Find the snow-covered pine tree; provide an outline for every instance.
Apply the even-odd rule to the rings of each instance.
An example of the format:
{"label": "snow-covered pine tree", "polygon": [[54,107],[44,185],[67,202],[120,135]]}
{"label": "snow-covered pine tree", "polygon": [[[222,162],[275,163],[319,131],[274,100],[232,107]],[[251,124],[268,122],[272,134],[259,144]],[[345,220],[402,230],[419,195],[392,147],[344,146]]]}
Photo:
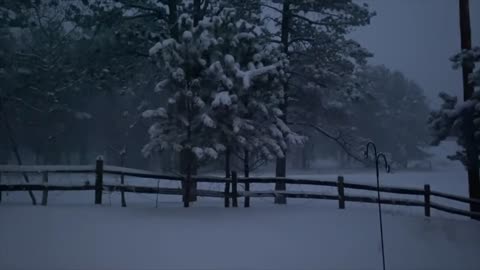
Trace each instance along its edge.
{"label": "snow-covered pine tree", "polygon": [[455,69],[460,68],[464,63],[473,67],[473,72],[470,77],[470,82],[474,85],[475,89],[472,98],[466,101],[458,101],[457,97],[442,92],[438,95],[442,100],[441,108],[432,112],[428,121],[431,135],[433,136],[432,145],[438,145],[448,137],[452,136],[457,138],[458,145],[462,146],[462,150],[458,151],[453,155],[449,155],[449,159],[461,161],[465,165],[467,165],[465,148],[464,117],[469,113],[473,112],[474,120],[476,145],[480,148],[480,47],[476,47],[472,49],[464,51],[452,57]]}
{"label": "snow-covered pine tree", "polygon": [[261,36],[262,32],[260,28],[241,19],[237,21],[234,10],[229,9],[227,18],[217,31],[226,33],[223,37],[219,49],[219,61],[214,62],[208,70],[213,79],[220,82],[218,90],[211,105],[214,119],[218,123],[220,135],[224,140],[227,150],[225,155],[226,163],[225,169],[227,177],[230,169],[229,162],[229,156],[232,151],[240,152],[257,150],[263,158],[270,159],[283,156],[288,143],[298,143],[303,139],[291,131],[280,117],[283,113],[279,108],[283,95],[283,84],[287,77],[288,62],[279,49],[263,41]]}
{"label": "snow-covered pine tree", "polygon": [[172,38],[161,41],[151,48],[149,52],[151,56],[157,57],[159,66],[163,68],[168,76],[156,85],[155,92],[167,92],[168,100],[168,105],[154,110],[148,110],[143,113],[143,117],[156,119],[154,123],[149,130],[151,141],[142,149],[146,155],[155,151],[169,149],[182,153],[183,158],[186,162],[185,167],[181,168],[183,172],[190,174],[194,171],[193,164],[197,158],[216,158],[223,147],[215,143],[215,139],[201,136],[217,126],[208,114],[208,109],[205,105],[205,100],[209,99],[210,82],[205,77],[203,73],[207,66],[207,60],[203,58],[209,55],[215,40],[207,29],[193,27],[193,21],[189,15],[185,14],[179,17],[179,28],[184,32],[178,41]]}
{"label": "snow-covered pine tree", "polygon": [[[465,2],[461,2],[462,18],[462,48],[466,48],[460,53],[453,57],[454,68],[462,67],[464,78],[464,101],[458,102],[456,97],[443,93],[439,94],[443,101],[443,103],[440,109],[432,112],[429,121],[432,136],[434,137],[432,144],[437,145],[448,137],[452,136],[457,138],[457,144],[463,148],[452,156],[448,157],[455,160],[460,160],[466,168],[468,174],[469,194],[472,199],[480,199],[480,184],[478,179],[480,135],[480,85],[478,79],[480,76],[480,47],[476,47],[472,49],[466,49],[470,47],[469,41],[464,43],[464,39],[470,40],[464,33],[470,34],[469,31],[463,31],[466,24],[463,15],[468,12],[468,4],[465,11]],[[480,208],[476,203],[470,203],[470,211],[479,212]]]}
{"label": "snow-covered pine tree", "polygon": [[167,71],[168,77],[156,85],[156,91],[168,91],[168,105],[154,110],[146,110],[143,115],[148,118],[154,118],[154,122],[149,131],[151,139],[144,149],[145,154],[164,149],[173,149],[188,155],[185,173],[191,173],[193,164],[202,159],[217,158],[220,152],[239,147],[260,148],[266,157],[282,156],[286,145],[286,141],[297,142],[301,140],[278,116],[282,114],[278,106],[283,93],[280,84],[286,73],[283,69],[289,64],[274,47],[260,44],[254,32],[255,27],[244,21],[236,21],[234,9],[223,9],[218,15],[207,16],[195,26],[192,17],[183,13],[179,18],[180,40],[168,39],[158,43],[150,49],[150,54],[158,58],[158,63]]}

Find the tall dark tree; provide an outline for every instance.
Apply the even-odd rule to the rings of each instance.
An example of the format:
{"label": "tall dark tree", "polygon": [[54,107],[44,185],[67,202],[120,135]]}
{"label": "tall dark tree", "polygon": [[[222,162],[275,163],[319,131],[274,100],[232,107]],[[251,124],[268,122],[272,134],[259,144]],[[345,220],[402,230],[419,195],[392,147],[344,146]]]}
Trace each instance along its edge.
{"label": "tall dark tree", "polygon": [[[433,136],[433,140],[432,144],[437,145],[442,141],[451,136],[456,137],[458,145],[463,149],[448,158],[461,161],[466,168],[468,174],[469,196],[474,199],[480,199],[479,160],[479,156],[480,138],[479,134],[480,126],[480,99],[479,90],[475,91],[475,87],[480,87],[480,47],[476,47],[472,49],[471,40],[469,0],[459,0],[461,40],[462,51],[451,59],[454,63],[454,68],[462,68],[463,80],[463,102],[458,102],[457,96],[451,96],[445,93],[440,94],[443,103],[439,109],[432,112],[429,121],[431,132]],[[480,212],[480,205],[471,202],[470,207],[470,211]]]}
{"label": "tall dark tree", "polygon": [[[346,34],[354,27],[368,24],[373,13],[369,12],[368,7],[359,5],[350,0],[330,1],[299,1],[285,0],[283,1],[267,1],[261,5],[275,15],[268,16],[278,30],[273,33],[272,41],[280,43],[283,47],[284,53],[288,55],[292,65],[291,79],[284,85],[285,93],[282,108],[285,113],[283,120],[290,123],[293,119],[290,114],[295,96],[292,92],[299,93],[298,89],[292,90],[292,83],[296,77],[303,81],[315,84],[319,92],[334,88],[332,84],[337,84],[335,88],[339,87],[338,83],[345,80],[352,72],[357,61],[362,62],[369,54],[355,42],[347,38]],[[286,156],[276,160],[276,176],[282,177],[286,175]],[[298,65],[303,69],[296,69],[294,65],[303,58],[310,58],[311,65]],[[284,190],[280,183],[276,185],[276,190]],[[277,203],[284,203],[284,198],[278,198]]]}
{"label": "tall dark tree", "polygon": [[[469,194],[471,198],[480,199],[480,185],[479,162],[477,145],[475,143],[475,138],[474,117],[473,112],[466,112],[464,129],[465,127],[465,137],[466,141],[465,144],[466,150],[467,166],[469,189]],[[460,18],[461,44],[462,50],[470,50],[472,46],[471,41],[470,13],[469,4],[469,0],[459,0]],[[473,67],[466,62],[462,63],[463,87],[463,95],[464,101],[471,99],[474,93],[474,87],[473,82],[468,79],[473,72]],[[480,212],[480,205],[472,204],[470,205],[471,211]]]}

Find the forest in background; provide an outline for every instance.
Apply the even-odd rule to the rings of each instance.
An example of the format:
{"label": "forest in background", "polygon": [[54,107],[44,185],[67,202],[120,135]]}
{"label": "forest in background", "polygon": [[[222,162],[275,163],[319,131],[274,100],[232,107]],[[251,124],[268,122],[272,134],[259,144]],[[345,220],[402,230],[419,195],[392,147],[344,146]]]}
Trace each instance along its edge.
{"label": "forest in background", "polygon": [[159,0],[144,1],[126,0],[40,1],[24,0],[19,1],[4,1],[0,9],[0,105],[2,128],[0,135],[0,163],[17,163],[17,157],[25,164],[91,164],[97,155],[103,155],[107,163],[177,173],[194,173],[198,168],[209,167],[229,172],[232,165],[250,171],[268,163],[276,168],[276,176],[286,175],[286,167],[308,169],[317,159],[336,159],[344,166],[359,166],[366,141],[374,141],[398,167],[407,167],[408,161],[428,158],[424,148],[430,140],[426,123],[430,112],[422,88],[399,72],[368,64],[370,53],[347,34],[368,24],[375,12],[367,6],[348,0],[318,2],[306,0],[293,1]]}

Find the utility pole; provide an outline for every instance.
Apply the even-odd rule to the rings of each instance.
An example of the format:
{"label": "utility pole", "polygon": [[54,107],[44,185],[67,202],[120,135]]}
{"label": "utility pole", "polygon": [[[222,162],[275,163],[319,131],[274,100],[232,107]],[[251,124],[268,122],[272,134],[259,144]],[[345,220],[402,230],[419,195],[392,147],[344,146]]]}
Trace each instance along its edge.
{"label": "utility pole", "polygon": [[[479,167],[478,150],[475,141],[475,132],[473,111],[468,111],[465,120],[464,129],[466,141],[466,149],[467,159],[466,163],[468,175],[469,193],[470,198],[475,199],[480,199],[480,186]],[[462,51],[469,50],[471,49],[471,32],[469,6],[469,0],[459,0],[461,40],[461,47]],[[463,79],[463,87],[464,101],[470,100],[474,92],[474,85],[468,80],[473,71],[473,67],[467,63],[463,63],[462,67]],[[480,212],[480,205],[472,203],[470,205],[470,211],[475,212]]]}

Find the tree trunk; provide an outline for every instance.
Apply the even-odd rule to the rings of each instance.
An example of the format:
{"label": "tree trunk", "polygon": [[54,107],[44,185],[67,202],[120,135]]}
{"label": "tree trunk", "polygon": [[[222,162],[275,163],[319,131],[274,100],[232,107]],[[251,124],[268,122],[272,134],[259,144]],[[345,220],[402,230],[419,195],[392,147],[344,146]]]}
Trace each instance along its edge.
{"label": "tree trunk", "polygon": [[250,164],[249,151],[245,149],[244,152],[244,177],[249,177],[249,166]]}
{"label": "tree trunk", "polygon": [[179,0],[168,0],[169,13],[168,22],[170,29],[170,33],[172,38],[176,40],[178,40],[179,36],[178,24],[177,23],[178,18],[177,7],[177,1]]}
{"label": "tree trunk", "polygon": [[193,4],[194,6],[194,26],[197,26],[199,22],[202,18],[203,17],[202,14],[201,4],[201,0],[194,0]]}
{"label": "tree trunk", "polygon": [[[284,52],[288,55],[289,43],[290,21],[291,17],[290,10],[290,0],[285,0],[283,4],[282,16],[281,35],[281,41],[283,45]],[[277,158],[276,163],[276,177],[286,177],[286,150],[283,158]],[[283,84],[284,90],[284,98],[283,102],[280,107],[283,112],[282,119],[286,124],[287,117],[288,101],[288,90],[289,86],[288,81]],[[279,183],[275,183],[275,191],[284,191],[286,188],[285,184]],[[275,197],[275,203],[282,204],[286,203],[286,197]]]}
{"label": "tree trunk", "polygon": [[180,154],[180,159],[181,173],[186,176],[187,182],[182,182],[182,188],[185,190],[188,184],[189,193],[188,197],[190,202],[196,201],[197,200],[196,191],[197,187],[197,183],[195,181],[191,181],[194,174],[195,176],[197,172],[196,165],[196,161],[194,153],[189,149],[185,149],[187,150],[182,150]]}
{"label": "tree trunk", "polygon": [[[467,167],[470,199],[480,199],[480,186],[479,167],[478,150],[475,141],[474,117],[473,112],[468,112],[466,116],[464,125],[466,141]],[[462,50],[471,50],[471,32],[470,23],[469,4],[469,0],[459,0],[460,16],[461,44]],[[469,76],[473,71],[472,66],[463,63],[463,77],[464,99],[466,101],[472,97],[474,90],[474,86],[469,80]],[[480,212],[480,205],[472,203],[470,205],[470,210],[474,212]]]}
{"label": "tree trunk", "polygon": [[230,178],[231,174],[231,149],[228,145],[225,154],[225,176],[226,178]]}
{"label": "tree trunk", "polygon": [[[197,171],[197,158],[195,154],[192,150],[192,148],[188,148],[186,152],[186,169],[187,183],[189,191],[190,191],[188,195],[190,201],[192,202],[197,200],[197,182],[192,180],[192,175],[196,175]],[[191,145],[193,135],[191,125],[192,127],[193,111],[192,113],[193,104],[192,99],[188,97],[186,109],[187,113],[187,117],[189,125],[187,127],[187,143]]]}
{"label": "tree trunk", "polygon": [[[285,177],[286,175],[286,162],[285,158],[279,158],[281,159],[277,159],[276,168],[276,177]],[[276,182],[275,185],[275,190],[278,191],[284,191],[286,190],[286,186],[284,182]],[[278,196],[276,197],[275,198],[275,203],[278,204],[286,204],[286,197],[282,196]]]}
{"label": "tree trunk", "polygon": [[196,201],[196,188],[197,184],[192,181],[193,169],[193,155],[194,155],[191,149],[183,149],[180,154],[181,174],[185,176],[186,181],[182,181],[182,187],[185,193],[188,189],[188,192],[187,197],[190,203],[191,202]]}

